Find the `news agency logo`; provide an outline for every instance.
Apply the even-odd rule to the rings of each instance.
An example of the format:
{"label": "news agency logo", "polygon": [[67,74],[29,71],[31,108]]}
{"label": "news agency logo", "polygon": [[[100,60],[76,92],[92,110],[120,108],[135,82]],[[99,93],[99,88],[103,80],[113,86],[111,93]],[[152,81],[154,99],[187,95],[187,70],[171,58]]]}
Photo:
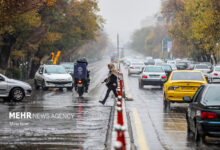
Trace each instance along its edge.
{"label": "news agency logo", "polygon": [[44,120],[69,120],[74,119],[74,113],[39,113],[23,112],[9,112],[9,119],[29,119]]}
{"label": "news agency logo", "polygon": [[32,119],[32,113],[30,112],[9,112],[9,119]]}

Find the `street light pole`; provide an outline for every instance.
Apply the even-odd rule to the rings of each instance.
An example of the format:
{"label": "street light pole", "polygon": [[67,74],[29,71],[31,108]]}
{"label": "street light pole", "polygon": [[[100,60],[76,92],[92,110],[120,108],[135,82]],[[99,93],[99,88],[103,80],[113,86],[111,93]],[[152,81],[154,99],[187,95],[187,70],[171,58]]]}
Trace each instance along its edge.
{"label": "street light pole", "polygon": [[120,60],[120,52],[119,48],[120,50],[119,45],[119,34],[117,34],[117,44],[118,58],[118,68],[120,72],[119,58]]}

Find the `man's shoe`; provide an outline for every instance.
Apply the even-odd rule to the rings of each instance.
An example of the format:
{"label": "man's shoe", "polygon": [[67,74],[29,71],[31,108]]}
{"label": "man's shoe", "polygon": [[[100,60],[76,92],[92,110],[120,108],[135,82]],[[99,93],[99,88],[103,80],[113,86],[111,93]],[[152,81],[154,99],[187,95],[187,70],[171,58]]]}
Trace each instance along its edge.
{"label": "man's shoe", "polygon": [[102,101],[98,101],[103,105],[104,105],[104,102]]}

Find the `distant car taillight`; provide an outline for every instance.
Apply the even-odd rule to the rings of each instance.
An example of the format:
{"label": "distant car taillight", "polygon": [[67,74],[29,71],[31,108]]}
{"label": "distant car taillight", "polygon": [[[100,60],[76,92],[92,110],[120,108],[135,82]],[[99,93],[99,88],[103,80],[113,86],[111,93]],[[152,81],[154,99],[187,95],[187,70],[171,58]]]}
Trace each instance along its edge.
{"label": "distant car taillight", "polygon": [[218,115],[216,113],[212,112],[202,112],[201,117],[203,119],[217,119],[218,117]]}
{"label": "distant car taillight", "polygon": [[165,76],[160,77],[163,79],[168,78]]}
{"label": "distant car taillight", "polygon": [[142,78],[148,78],[148,76],[146,75],[142,75]]}
{"label": "distant car taillight", "polygon": [[213,75],[218,76],[218,73],[214,73]]}
{"label": "distant car taillight", "polygon": [[130,69],[134,69],[135,68],[131,66]]}
{"label": "distant car taillight", "polygon": [[81,84],[82,84],[82,80],[78,80],[78,83]]}

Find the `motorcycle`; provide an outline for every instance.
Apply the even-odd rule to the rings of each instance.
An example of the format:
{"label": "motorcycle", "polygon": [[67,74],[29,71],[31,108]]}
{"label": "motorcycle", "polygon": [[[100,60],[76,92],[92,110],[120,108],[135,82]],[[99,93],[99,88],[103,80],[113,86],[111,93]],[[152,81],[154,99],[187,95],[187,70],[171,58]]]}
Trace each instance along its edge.
{"label": "motorcycle", "polygon": [[83,83],[83,80],[79,79],[77,82],[76,87],[76,92],[78,93],[79,97],[83,96],[83,95],[85,91],[85,87]]}
{"label": "motorcycle", "polygon": [[80,98],[84,93],[85,92],[89,91],[88,90],[89,82],[90,81],[89,76],[89,70],[88,72],[86,63],[81,62],[77,62],[74,66],[74,74],[75,86],[75,90],[78,94]]}

